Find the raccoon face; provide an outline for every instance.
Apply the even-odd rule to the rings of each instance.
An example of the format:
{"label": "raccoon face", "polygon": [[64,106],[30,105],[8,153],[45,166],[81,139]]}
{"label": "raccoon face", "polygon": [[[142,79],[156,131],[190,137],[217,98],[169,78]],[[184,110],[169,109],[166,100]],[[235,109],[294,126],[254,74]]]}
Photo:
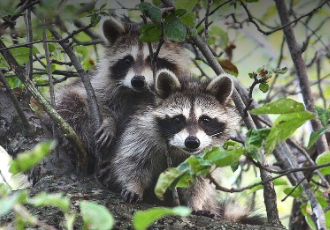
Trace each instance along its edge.
{"label": "raccoon face", "polygon": [[[114,18],[112,18],[103,22],[103,32],[107,42],[106,57],[102,64],[104,66],[109,70],[110,78],[115,81],[120,85],[131,89],[138,92],[149,89],[154,84],[153,73],[151,65],[150,53],[148,45],[149,44],[139,41],[140,32],[139,31],[140,24],[126,24]],[[178,49],[178,43],[174,43],[166,40],[165,43],[162,47],[158,55],[156,69],[168,69],[177,73],[178,65],[175,61],[180,57],[181,53],[173,49]],[[153,43],[153,51],[157,50],[158,43]]]}
{"label": "raccoon face", "polygon": [[232,92],[232,83],[229,77],[223,76],[219,76],[207,85],[197,82],[190,82],[183,87],[174,74],[169,71],[160,71],[156,79],[156,93],[163,99],[158,107],[153,111],[157,121],[159,131],[166,140],[169,146],[179,149],[183,152],[190,155],[198,154],[205,149],[221,143],[227,140],[230,136],[230,131],[234,129],[238,122],[237,116],[233,108],[229,107],[226,103]]}

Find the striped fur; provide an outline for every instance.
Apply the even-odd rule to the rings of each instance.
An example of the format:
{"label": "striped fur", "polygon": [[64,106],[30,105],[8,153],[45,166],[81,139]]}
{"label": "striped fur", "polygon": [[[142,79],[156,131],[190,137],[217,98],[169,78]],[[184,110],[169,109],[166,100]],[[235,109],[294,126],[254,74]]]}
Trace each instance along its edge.
{"label": "striped fur", "polygon": [[[103,58],[101,59],[95,72],[90,75],[90,80],[95,92],[102,118],[102,123],[101,127],[92,127],[91,117],[85,89],[80,79],[77,80],[63,87],[56,92],[56,109],[60,114],[75,130],[82,140],[91,158],[90,162],[93,164],[93,155],[95,147],[102,151],[106,151],[109,147],[118,130],[118,126],[137,110],[138,106],[143,106],[154,103],[154,95],[150,89],[153,88],[153,76],[150,61],[148,44],[139,41],[139,30],[140,24],[126,24],[115,18],[111,18],[103,23],[103,31],[105,39],[105,53]],[[189,62],[181,43],[165,40],[158,56],[157,69],[167,68],[177,74],[180,74],[188,70]],[[71,146],[65,138],[60,138],[60,145],[64,152],[69,154],[74,163],[74,151]],[[153,50],[156,50],[158,43],[152,43]]]}

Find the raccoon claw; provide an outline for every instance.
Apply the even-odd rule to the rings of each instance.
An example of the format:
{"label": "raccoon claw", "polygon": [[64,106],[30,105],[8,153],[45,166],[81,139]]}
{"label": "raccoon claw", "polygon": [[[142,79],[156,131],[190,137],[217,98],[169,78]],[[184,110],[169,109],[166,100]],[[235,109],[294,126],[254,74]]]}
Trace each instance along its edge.
{"label": "raccoon claw", "polygon": [[214,218],[215,214],[211,213],[210,211],[204,210],[195,210],[191,212],[193,213],[191,214],[199,216],[204,216],[212,218]]}
{"label": "raccoon claw", "polygon": [[142,201],[142,194],[140,194],[126,190],[122,190],[121,194],[121,198],[126,202],[131,203],[135,202],[136,203],[140,201]]}
{"label": "raccoon claw", "polygon": [[114,137],[114,133],[111,126],[110,128],[108,125],[108,122],[102,122],[102,123],[101,127],[97,130],[94,136],[95,136],[96,140],[96,146],[98,150],[106,149],[110,147],[110,143],[111,144]]}

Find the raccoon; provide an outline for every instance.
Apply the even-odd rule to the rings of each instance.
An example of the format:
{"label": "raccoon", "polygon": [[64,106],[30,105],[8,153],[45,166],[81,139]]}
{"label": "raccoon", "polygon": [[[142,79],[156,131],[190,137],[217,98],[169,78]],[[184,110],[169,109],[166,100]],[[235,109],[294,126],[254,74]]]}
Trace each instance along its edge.
{"label": "raccoon", "polygon": [[[94,150],[94,146],[103,151],[109,147],[117,131],[117,126],[136,110],[138,106],[150,104],[154,103],[154,95],[151,90],[154,83],[148,44],[139,41],[139,29],[141,25],[137,23],[124,23],[118,19],[112,17],[103,23],[103,32],[105,39],[105,52],[104,56],[100,61],[97,70],[90,75],[90,80],[95,92],[99,107],[102,120],[101,126],[95,131],[95,127],[92,127],[86,91],[80,79],[71,83],[56,92],[57,97],[56,109],[60,114],[73,128],[82,140],[88,152],[91,157]],[[182,43],[165,40],[158,55],[157,64],[157,69],[167,68],[177,74],[181,74],[187,70],[189,63],[187,56]],[[73,155],[73,151],[66,139],[62,138],[60,144],[69,154]],[[159,43],[153,43],[152,45],[154,52]]]}
{"label": "raccoon", "polygon": [[[153,191],[159,175],[168,167],[165,153],[167,150],[173,162],[173,166],[177,166],[190,156],[199,154],[207,148],[220,144],[229,139],[232,132],[237,126],[240,120],[234,107],[230,105],[230,98],[233,88],[233,84],[228,74],[223,74],[208,82],[201,82],[189,76],[179,78],[172,72],[168,70],[161,70],[157,75],[155,86],[155,91],[157,98],[155,105],[143,108],[131,116],[123,132],[117,140],[111,154],[101,161],[99,177],[101,182],[110,189],[120,188],[123,200],[127,202],[134,202],[144,200],[154,202]],[[244,222],[248,223],[249,214],[241,212],[239,217],[231,214],[227,202],[218,202],[219,195],[208,179],[199,177],[189,188],[178,190],[181,204],[188,206],[196,213],[210,213],[219,217],[220,215],[227,220]],[[213,171],[215,179],[222,176],[218,169]],[[171,201],[165,201],[165,205],[171,205]]]}

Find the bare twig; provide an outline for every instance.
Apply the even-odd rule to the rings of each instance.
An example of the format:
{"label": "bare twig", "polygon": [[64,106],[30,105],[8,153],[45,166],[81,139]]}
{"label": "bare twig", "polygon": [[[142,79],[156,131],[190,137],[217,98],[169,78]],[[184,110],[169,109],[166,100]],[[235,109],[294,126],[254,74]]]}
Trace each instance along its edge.
{"label": "bare twig", "polygon": [[209,37],[208,31],[209,23],[208,24],[209,18],[209,13],[211,5],[212,0],[211,2],[211,0],[207,0],[206,12],[205,17],[204,31],[205,35],[205,42],[207,45]]}
{"label": "bare twig", "polygon": [[[50,56],[49,47],[47,42],[44,43],[45,55],[46,59],[48,76],[49,88],[50,98],[50,102],[53,107],[55,107],[55,97],[53,80],[51,64]],[[57,133],[56,131],[54,121],[53,124],[53,137],[55,138],[57,137]],[[46,40],[47,40],[47,32],[45,27],[43,30],[43,39]],[[57,153],[58,155],[58,150]]]}
{"label": "bare twig", "polygon": [[323,2],[318,6],[309,12],[301,16],[290,22],[290,21],[286,23],[282,23],[282,26],[271,31],[266,31],[262,30],[258,24],[255,21],[251,15],[245,4],[244,5],[243,1],[240,1],[243,7],[246,11],[248,15],[250,21],[257,27],[258,31],[266,35],[269,35],[277,31],[284,29],[292,24],[297,22],[301,19],[307,16],[309,16],[315,13],[316,12],[326,4],[330,0],[326,0]]}
{"label": "bare twig", "polygon": [[[28,47],[31,45],[39,43],[61,43],[65,42],[71,38],[75,35],[79,33],[92,27],[92,25],[89,25],[85,27],[77,30],[78,31],[74,31],[67,36],[68,37],[62,38],[60,35],[60,39],[56,40],[41,40],[25,43],[26,44],[16,45],[11,47],[1,48],[0,51],[5,50],[17,48],[22,47]],[[93,42],[95,43],[91,43],[94,41],[89,42],[88,45],[90,45],[98,43],[102,43],[103,40],[101,39],[99,40]],[[88,42],[84,43],[86,45],[87,43]]]}
{"label": "bare twig", "polygon": [[327,102],[325,97],[323,93],[323,91],[321,85],[321,79],[320,81],[321,75],[321,59],[319,59],[319,61],[318,59],[316,63],[317,73],[317,77],[318,81],[317,85],[319,90],[319,94],[322,99],[323,103],[323,108],[326,109],[327,107]]}
{"label": "bare twig", "polygon": [[36,0],[34,1],[25,1],[20,8],[16,11],[14,15],[13,15],[8,19],[7,19],[1,24],[0,25],[0,36],[3,35],[5,29],[11,25],[13,25],[15,20],[19,17],[20,17],[23,12],[27,9],[39,3],[40,1],[41,0]]}

